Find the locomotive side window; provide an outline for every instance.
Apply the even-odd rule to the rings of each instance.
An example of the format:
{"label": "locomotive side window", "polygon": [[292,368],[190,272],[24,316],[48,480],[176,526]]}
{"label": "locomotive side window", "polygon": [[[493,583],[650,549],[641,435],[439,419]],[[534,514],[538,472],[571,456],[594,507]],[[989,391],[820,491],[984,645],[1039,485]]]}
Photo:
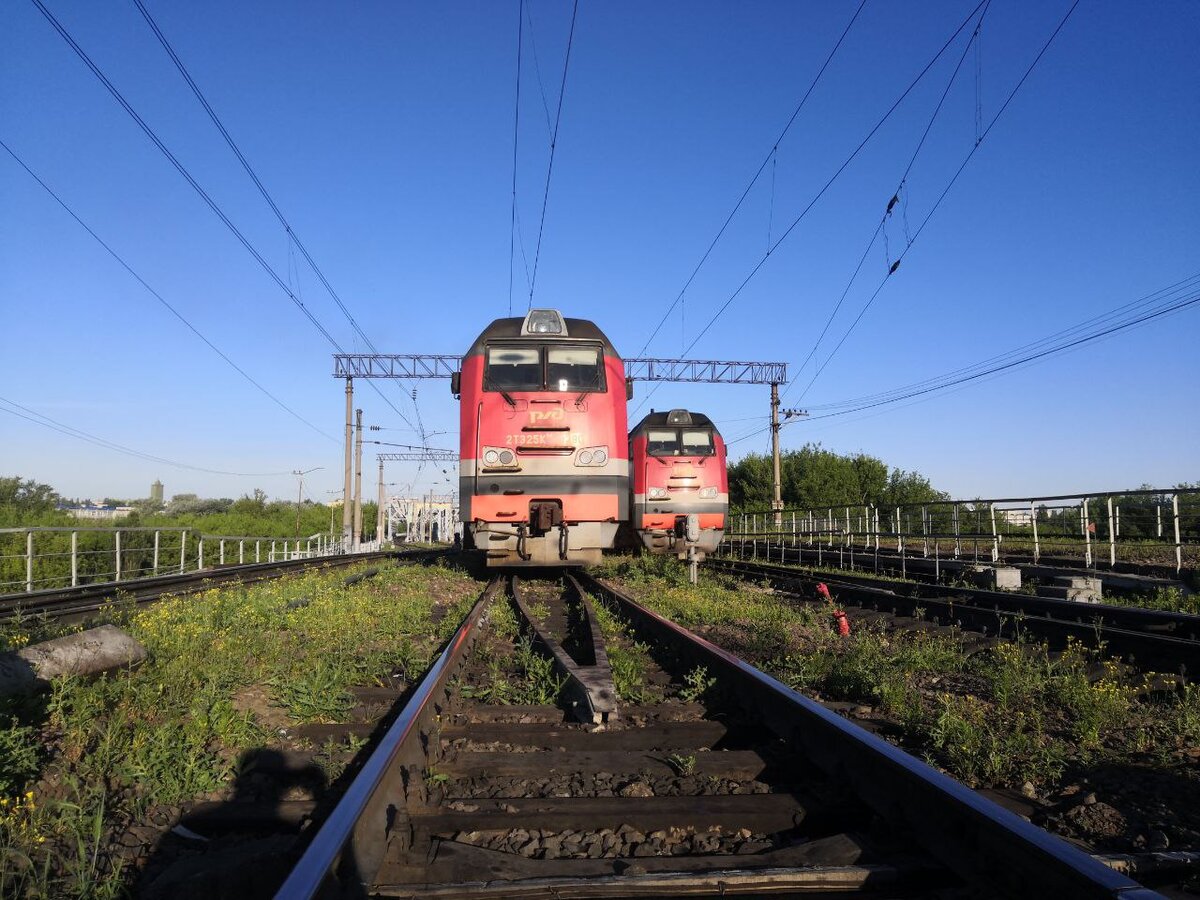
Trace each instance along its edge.
{"label": "locomotive side window", "polygon": [[679,447],[679,432],[675,429],[647,429],[647,453],[652,456],[671,456],[678,455]]}
{"label": "locomotive side window", "polygon": [[542,389],[542,377],[541,354],[538,348],[500,346],[487,348],[487,368],[484,381],[484,390],[503,391],[529,391]]}
{"label": "locomotive side window", "polygon": [[551,347],[547,348],[547,382],[549,391],[591,392],[603,390],[604,384],[600,348],[590,347]]}
{"label": "locomotive side window", "polygon": [[681,455],[688,456],[710,456],[716,454],[712,435],[710,431],[704,430],[683,429],[682,434],[682,443]]}

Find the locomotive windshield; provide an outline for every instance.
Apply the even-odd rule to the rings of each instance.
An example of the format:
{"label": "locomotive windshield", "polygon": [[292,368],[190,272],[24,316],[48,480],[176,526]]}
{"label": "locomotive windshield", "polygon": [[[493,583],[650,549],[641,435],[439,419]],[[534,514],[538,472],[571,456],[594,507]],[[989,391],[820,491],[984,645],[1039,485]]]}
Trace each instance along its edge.
{"label": "locomotive windshield", "polygon": [[684,428],[680,429],[672,428],[657,429],[653,428],[647,430],[648,454],[652,456],[715,456],[715,448],[711,431],[704,429]]}
{"label": "locomotive windshield", "polygon": [[487,351],[484,389],[491,391],[513,391],[596,392],[604,390],[603,362],[601,348],[585,346],[488,346]]}

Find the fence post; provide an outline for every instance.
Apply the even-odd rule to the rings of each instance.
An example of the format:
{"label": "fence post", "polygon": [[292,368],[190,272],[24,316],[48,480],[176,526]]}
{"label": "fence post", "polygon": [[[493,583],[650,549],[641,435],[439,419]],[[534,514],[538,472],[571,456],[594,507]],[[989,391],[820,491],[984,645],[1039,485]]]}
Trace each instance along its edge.
{"label": "fence post", "polygon": [[33,588],[33,534],[32,530],[26,530],[26,591],[31,592]]}
{"label": "fence post", "polygon": [[239,560],[239,564],[244,564],[244,539],[239,538],[238,545]]}
{"label": "fence post", "polygon": [[1157,501],[1155,505],[1156,511],[1157,536],[1160,540],[1162,537],[1162,504]]}
{"label": "fence post", "polygon": [[1081,518],[1085,540],[1085,565],[1089,567],[1092,565],[1091,536],[1088,508],[1088,499],[1084,498],[1081,508]]}
{"label": "fence post", "polygon": [[1037,510],[1034,501],[1030,500],[1030,505],[1034,547],[1034,562],[1037,563],[1040,558],[1040,547],[1037,516]]}
{"label": "fence post", "polygon": [[960,504],[955,502],[953,510],[953,526],[955,541],[954,558],[958,559],[961,553],[960,534]]}
{"label": "fence post", "polygon": [[186,554],[187,530],[185,529],[180,532],[181,549],[180,550],[180,564],[179,573],[184,574],[186,570]]}
{"label": "fence post", "polygon": [[261,542],[257,539],[255,541],[255,562],[257,563],[261,561],[260,554],[260,546]]}
{"label": "fence post", "polygon": [[156,529],[154,533],[153,562],[153,570],[152,574],[156,576],[159,565],[160,543],[160,532]]}
{"label": "fence post", "polygon": [[225,561],[225,541],[223,537],[219,541],[219,564],[224,565]]}
{"label": "fence post", "polygon": [[1110,553],[1110,568],[1115,568],[1116,552],[1114,518],[1114,510],[1112,498],[1110,495],[1107,499],[1108,525],[1108,533]]}
{"label": "fence post", "polygon": [[78,545],[78,531],[72,531],[71,536],[71,586],[76,587],[78,583],[78,561],[77,557]]}
{"label": "fence post", "polygon": [[204,569],[204,538],[202,534],[199,539],[198,552],[198,569]]}
{"label": "fence post", "polygon": [[275,562],[276,542],[273,540],[271,543],[269,554],[269,562]]}
{"label": "fence post", "polygon": [[929,520],[927,507],[923,505],[921,509],[922,515],[923,541],[923,556],[927,558],[929,551],[928,542],[930,528],[929,527]]}
{"label": "fence post", "polygon": [[122,562],[121,557],[122,553],[121,542],[121,532],[118,528],[115,533],[115,580],[119,582],[121,579]]}
{"label": "fence post", "polygon": [[1174,531],[1175,547],[1177,566],[1177,573],[1182,571],[1182,550],[1180,520],[1178,493],[1172,495],[1172,501],[1174,525]]}
{"label": "fence post", "polygon": [[999,539],[997,529],[996,518],[994,504],[989,503],[990,521],[993,540],[992,557],[992,562],[998,562],[1000,557],[999,550]]}

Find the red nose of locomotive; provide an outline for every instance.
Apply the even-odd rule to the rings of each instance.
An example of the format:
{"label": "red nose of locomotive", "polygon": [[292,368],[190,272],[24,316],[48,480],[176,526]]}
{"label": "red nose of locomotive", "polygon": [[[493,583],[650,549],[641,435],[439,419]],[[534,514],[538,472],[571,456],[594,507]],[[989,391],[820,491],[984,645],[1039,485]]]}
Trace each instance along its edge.
{"label": "red nose of locomotive", "polygon": [[653,552],[674,553],[683,559],[691,548],[702,554],[715,551],[722,537],[728,505],[727,475],[724,443],[708,416],[683,410],[673,410],[669,412],[652,412],[637,425],[631,434],[633,480],[632,523],[644,546]]}

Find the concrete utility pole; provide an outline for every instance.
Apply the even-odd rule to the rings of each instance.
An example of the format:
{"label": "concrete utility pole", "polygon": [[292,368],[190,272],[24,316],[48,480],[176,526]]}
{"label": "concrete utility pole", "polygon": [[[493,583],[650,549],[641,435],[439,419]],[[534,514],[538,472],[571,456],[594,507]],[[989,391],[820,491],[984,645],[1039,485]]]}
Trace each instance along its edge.
{"label": "concrete utility pole", "polygon": [[770,388],[771,422],[773,470],[773,488],[772,509],[774,513],[774,523],[776,527],[782,527],[781,469],[780,456],[780,442],[779,435],[780,429],[779,412],[780,400],[779,396],[778,383],[772,382]]}
{"label": "concrete utility pole", "polygon": [[[781,494],[781,467],[779,434],[781,426],[780,417],[780,400],[778,388],[778,383],[772,382],[770,386],[771,390],[771,419],[773,474],[773,490],[772,509],[774,513],[774,524],[776,528],[781,528],[783,523],[782,516],[783,504]],[[782,411],[786,420],[796,416],[808,416],[807,411],[795,409],[787,409]]]}
{"label": "concrete utility pole", "polygon": [[300,538],[300,523],[303,492],[303,480],[304,476],[314,471],[322,469],[324,467],[316,467],[311,469],[302,471],[298,470],[292,470],[292,474],[298,476],[298,494],[296,518],[295,538]]}
{"label": "concrete utility pole", "polygon": [[378,488],[377,511],[376,540],[382,549],[382,542],[384,535],[384,505],[385,501],[384,468],[384,464],[382,458],[378,462]]}
{"label": "concrete utility pole", "polygon": [[361,490],[362,472],[362,410],[358,408],[355,412],[356,431],[355,446],[355,474],[354,481],[352,547],[354,551],[358,551],[362,533],[362,494]]}
{"label": "concrete utility pole", "polygon": [[343,526],[343,549],[348,550],[351,544],[352,524],[351,478],[352,467],[353,387],[353,379],[347,376],[345,392],[346,404],[345,423],[344,481],[342,518]]}

